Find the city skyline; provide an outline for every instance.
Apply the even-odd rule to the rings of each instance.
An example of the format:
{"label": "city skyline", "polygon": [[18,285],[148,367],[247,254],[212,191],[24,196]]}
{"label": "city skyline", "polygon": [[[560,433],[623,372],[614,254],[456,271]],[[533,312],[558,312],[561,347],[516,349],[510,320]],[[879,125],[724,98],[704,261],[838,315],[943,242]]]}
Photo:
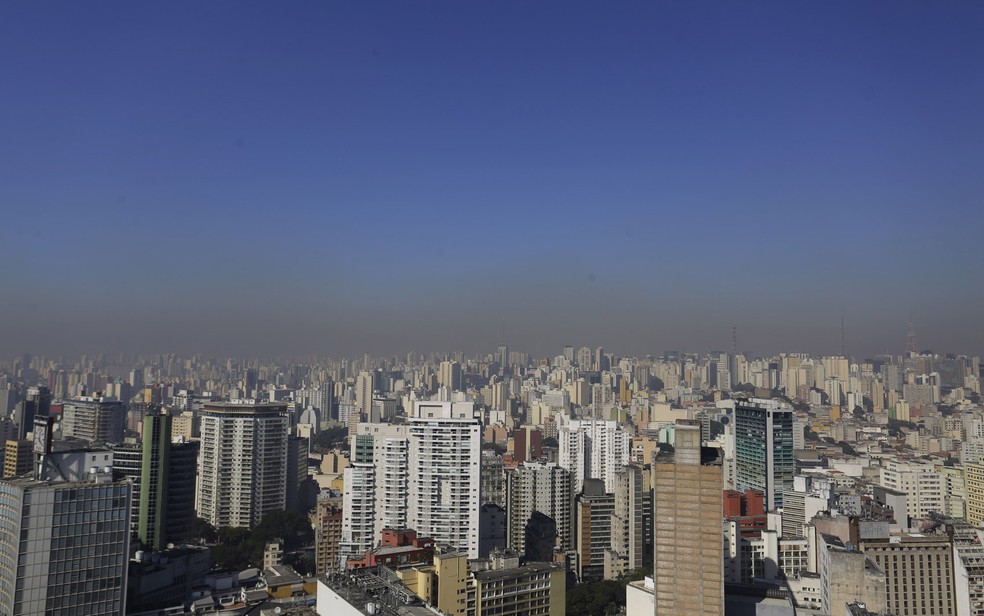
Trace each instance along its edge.
{"label": "city skyline", "polygon": [[984,90],[975,59],[981,56],[984,9],[973,3],[865,5],[837,2],[820,5],[625,4],[614,8],[578,3],[402,6],[300,4],[291,8],[226,3],[172,6],[105,4],[98,11],[66,3],[0,6],[0,42],[9,94],[0,104],[3,223],[0,227],[0,340],[14,352],[155,351],[246,354],[371,353],[490,347],[504,339],[537,355],[585,338],[639,355],[659,348],[728,349],[733,325],[741,348],[757,354],[796,348],[819,353],[840,352],[840,317],[846,321],[848,353],[901,352],[906,322],[915,322],[921,347],[976,354],[984,345],[976,309],[984,293],[973,281],[983,254],[974,248],[981,223],[983,127],[975,110]]}

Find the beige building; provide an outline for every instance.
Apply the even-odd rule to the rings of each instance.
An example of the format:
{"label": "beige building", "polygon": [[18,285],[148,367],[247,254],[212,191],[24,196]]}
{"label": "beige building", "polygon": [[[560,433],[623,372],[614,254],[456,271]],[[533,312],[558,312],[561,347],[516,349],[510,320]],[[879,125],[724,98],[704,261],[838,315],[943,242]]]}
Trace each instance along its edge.
{"label": "beige building", "polygon": [[4,451],[4,455],[3,478],[17,477],[32,471],[34,464],[33,441],[25,440],[7,440]]}
{"label": "beige building", "polygon": [[340,546],[343,512],[342,503],[337,500],[323,500],[318,502],[315,510],[310,517],[315,531],[316,571],[318,575],[337,571],[340,567],[341,559]]}
{"label": "beige building", "polygon": [[965,481],[967,520],[969,524],[976,526],[981,525],[984,521],[984,464],[979,463],[969,463],[965,465]]}
{"label": "beige building", "polygon": [[605,565],[606,553],[611,546],[613,518],[615,507],[615,495],[604,491],[604,482],[599,479],[586,479],[584,485],[584,489],[576,498],[575,510],[576,526],[575,548],[577,553],[577,574],[580,581],[604,579],[605,574]]}
{"label": "beige building", "polygon": [[692,420],[677,420],[675,431],[675,451],[658,453],[654,463],[654,600],[656,613],[660,616],[722,616],[724,610],[722,511],[723,455],[720,450],[702,447],[700,422]]}
{"label": "beige building", "polygon": [[905,536],[879,541],[865,541],[861,543],[862,551],[885,571],[887,592],[887,610],[897,616],[943,616],[955,613],[956,607],[953,585],[953,554],[951,540],[946,536],[912,537]]}
{"label": "beige building", "polygon": [[495,554],[487,561],[472,561],[486,568],[474,572],[465,552],[453,552],[434,555],[433,564],[422,566],[410,566],[397,569],[396,574],[405,587],[429,605],[450,616],[482,616],[505,615],[542,616],[565,616],[566,570],[563,565],[551,563],[530,563],[520,566],[516,553]]}
{"label": "beige building", "polygon": [[862,602],[873,612],[884,610],[887,603],[886,574],[874,560],[832,535],[819,533],[818,542],[818,566],[821,582],[821,609],[828,614],[838,613],[843,605],[854,602]]}

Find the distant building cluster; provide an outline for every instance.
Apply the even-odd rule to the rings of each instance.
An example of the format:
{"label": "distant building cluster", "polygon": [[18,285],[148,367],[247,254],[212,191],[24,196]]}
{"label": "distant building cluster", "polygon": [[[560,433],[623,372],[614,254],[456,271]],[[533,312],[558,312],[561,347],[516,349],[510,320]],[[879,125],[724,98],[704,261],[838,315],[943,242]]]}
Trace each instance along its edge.
{"label": "distant building cluster", "polygon": [[[622,358],[601,348],[567,346],[555,357],[535,358],[502,345],[487,355],[409,353],[405,357],[289,360],[216,360],[198,356],[86,356],[74,361],[23,355],[0,363],[0,614],[182,614],[188,613],[562,615],[578,587],[605,580],[628,579],[624,601],[626,615],[807,614],[984,615],[984,428],[979,357],[917,353],[867,358],[786,354],[759,359],[731,352]],[[285,526],[280,537],[263,536],[271,519],[301,520],[302,530]]]}

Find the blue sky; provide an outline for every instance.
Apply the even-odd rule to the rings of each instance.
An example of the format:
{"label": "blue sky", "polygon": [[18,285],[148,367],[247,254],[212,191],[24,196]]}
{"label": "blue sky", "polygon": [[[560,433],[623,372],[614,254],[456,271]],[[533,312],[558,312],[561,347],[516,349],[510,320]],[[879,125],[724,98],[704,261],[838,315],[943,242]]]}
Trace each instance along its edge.
{"label": "blue sky", "polygon": [[903,350],[906,321],[914,321],[921,346],[957,352],[982,351],[980,242],[984,188],[984,6],[979,3],[869,2],[653,3],[445,2],[141,3],[137,2],[0,4],[0,316],[0,344],[11,353],[103,350],[350,353],[493,348],[504,327],[511,347],[555,355],[563,344],[602,344],[623,353],[729,348],[732,324],[748,351],[838,351],[841,314],[848,325],[848,350],[858,354]]}

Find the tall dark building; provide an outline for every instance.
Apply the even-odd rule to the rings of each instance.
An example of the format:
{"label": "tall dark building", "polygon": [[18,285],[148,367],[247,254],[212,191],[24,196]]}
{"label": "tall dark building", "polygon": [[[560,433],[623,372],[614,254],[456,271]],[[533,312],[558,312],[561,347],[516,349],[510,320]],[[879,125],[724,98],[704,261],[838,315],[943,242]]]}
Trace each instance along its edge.
{"label": "tall dark building", "polygon": [[197,474],[197,461],[199,450],[199,442],[171,443],[171,458],[166,516],[166,542],[177,544],[189,541],[193,538],[195,517],[195,494]]}
{"label": "tall dark building", "polygon": [[740,492],[759,490],[766,494],[767,511],[782,507],[783,491],[792,490],[795,473],[795,465],[793,455],[793,409],[781,407],[777,401],[754,399],[748,401],[740,401],[736,406],[734,415],[735,445],[735,489]]}
{"label": "tall dark building", "polygon": [[138,529],[138,537],[145,547],[157,551],[166,549],[167,545],[189,539],[193,531],[195,482],[197,457],[197,444],[172,444],[171,439],[171,415],[164,413],[147,414],[143,419],[143,437],[141,459],[140,503]]}
{"label": "tall dark building", "polygon": [[28,388],[25,399],[17,403],[14,410],[14,422],[17,426],[17,433],[14,440],[24,440],[33,430],[34,416],[49,416],[52,396],[48,388],[43,386]]}

